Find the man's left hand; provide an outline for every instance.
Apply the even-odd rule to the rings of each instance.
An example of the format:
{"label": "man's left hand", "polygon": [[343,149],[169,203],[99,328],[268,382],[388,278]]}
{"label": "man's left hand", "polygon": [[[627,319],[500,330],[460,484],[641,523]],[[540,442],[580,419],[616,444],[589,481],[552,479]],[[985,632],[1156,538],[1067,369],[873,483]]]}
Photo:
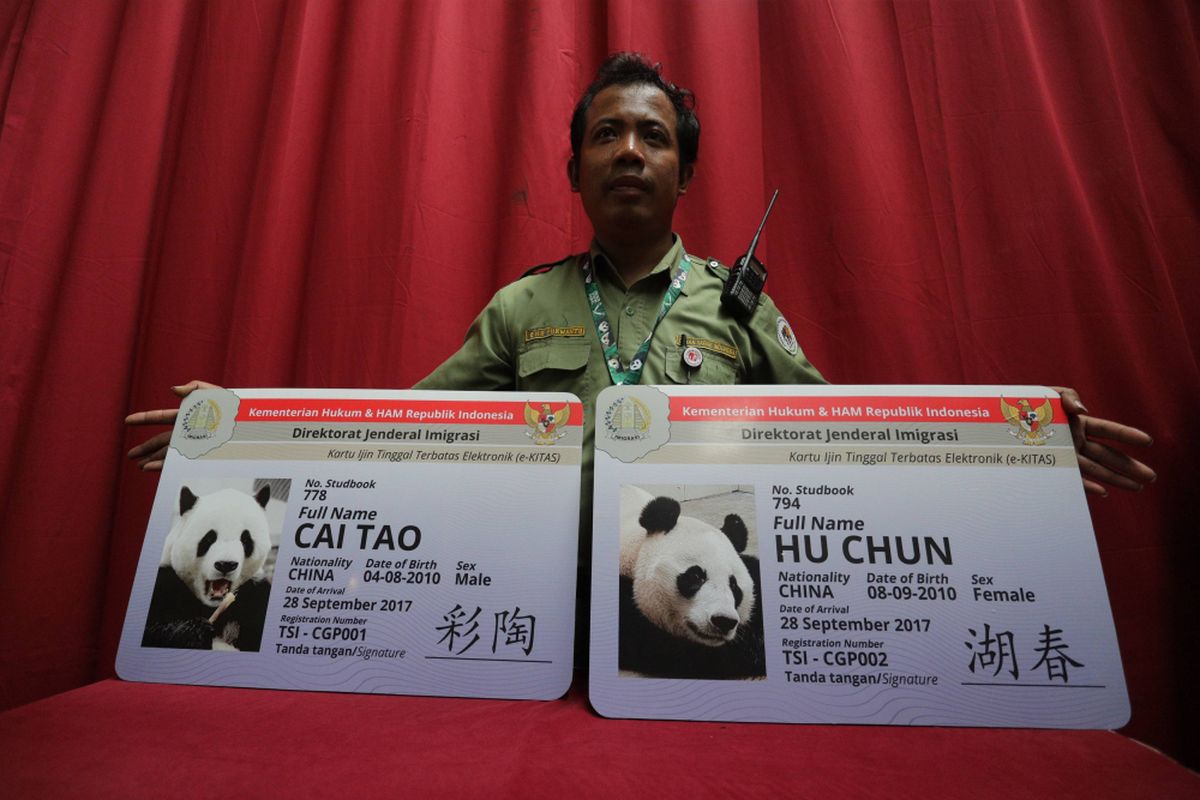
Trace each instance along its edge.
{"label": "man's left hand", "polygon": [[1120,445],[1147,447],[1153,443],[1152,437],[1143,431],[1114,421],[1090,416],[1076,391],[1066,387],[1051,387],[1060,393],[1064,410],[1067,414],[1074,445],[1077,453],[1084,486],[1087,492],[1108,496],[1107,486],[1139,492],[1145,485],[1156,481],[1156,474],[1150,467],[1109,444],[1103,443],[1101,439]]}

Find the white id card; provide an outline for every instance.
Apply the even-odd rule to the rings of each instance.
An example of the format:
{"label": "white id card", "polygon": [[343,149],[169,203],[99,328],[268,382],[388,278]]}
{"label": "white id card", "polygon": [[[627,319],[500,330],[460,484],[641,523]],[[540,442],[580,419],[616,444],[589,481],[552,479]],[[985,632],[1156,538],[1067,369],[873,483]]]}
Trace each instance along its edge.
{"label": "white id card", "polygon": [[332,691],[550,699],[566,693],[572,670],[583,406],[573,395],[339,390],[211,390],[190,394],[181,406],[139,562],[118,654],[118,674],[130,680]]}
{"label": "white id card", "polygon": [[1112,618],[1069,429],[1057,394],[1043,387],[946,386],[614,387],[601,394],[597,406],[590,681],[590,701],[605,716],[711,720],[870,724],[1116,728],[1128,721],[1129,707]]}

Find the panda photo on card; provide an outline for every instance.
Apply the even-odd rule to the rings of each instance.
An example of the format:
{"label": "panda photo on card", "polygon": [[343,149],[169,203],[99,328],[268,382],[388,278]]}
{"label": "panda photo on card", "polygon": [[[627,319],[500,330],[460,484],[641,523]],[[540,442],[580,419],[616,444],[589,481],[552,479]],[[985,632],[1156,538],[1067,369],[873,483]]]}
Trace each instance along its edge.
{"label": "panda photo on card", "polygon": [[758,550],[752,486],[720,485],[622,485],[620,503],[618,671],[622,677],[676,678],[725,680],[764,679],[766,674]]}
{"label": "panda photo on card", "polygon": [[184,481],[172,497],[172,523],[165,537],[142,640],[143,647],[246,651],[258,652],[260,648],[291,479],[247,479],[213,480],[195,479]]}

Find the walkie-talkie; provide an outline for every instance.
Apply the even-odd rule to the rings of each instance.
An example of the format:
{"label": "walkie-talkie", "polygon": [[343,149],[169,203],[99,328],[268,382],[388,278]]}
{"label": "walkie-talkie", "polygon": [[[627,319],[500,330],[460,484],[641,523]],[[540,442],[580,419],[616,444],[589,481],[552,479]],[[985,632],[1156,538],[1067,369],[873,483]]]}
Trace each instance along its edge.
{"label": "walkie-talkie", "polygon": [[767,271],[765,265],[753,255],[765,225],[779,192],[776,188],[763,218],[745,255],[740,257],[732,266],[720,298],[721,305],[734,316],[744,321],[750,318],[756,309],[766,281]]}

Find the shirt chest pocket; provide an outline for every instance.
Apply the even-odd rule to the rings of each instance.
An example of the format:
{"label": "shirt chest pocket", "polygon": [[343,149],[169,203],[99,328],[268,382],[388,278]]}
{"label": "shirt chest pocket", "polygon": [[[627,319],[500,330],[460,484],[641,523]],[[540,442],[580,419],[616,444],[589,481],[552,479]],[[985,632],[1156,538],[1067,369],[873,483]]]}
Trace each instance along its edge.
{"label": "shirt chest pocket", "polygon": [[719,353],[703,350],[701,363],[695,367],[690,367],[684,362],[684,347],[668,346],[665,350],[665,372],[670,381],[677,384],[720,385],[733,385],[741,382],[736,362],[732,359]]}
{"label": "shirt chest pocket", "polygon": [[586,386],[586,369],[591,353],[591,343],[583,339],[555,340],[551,339],[528,344],[518,353],[517,382],[519,388],[536,391],[559,391],[572,392],[582,397]]}

